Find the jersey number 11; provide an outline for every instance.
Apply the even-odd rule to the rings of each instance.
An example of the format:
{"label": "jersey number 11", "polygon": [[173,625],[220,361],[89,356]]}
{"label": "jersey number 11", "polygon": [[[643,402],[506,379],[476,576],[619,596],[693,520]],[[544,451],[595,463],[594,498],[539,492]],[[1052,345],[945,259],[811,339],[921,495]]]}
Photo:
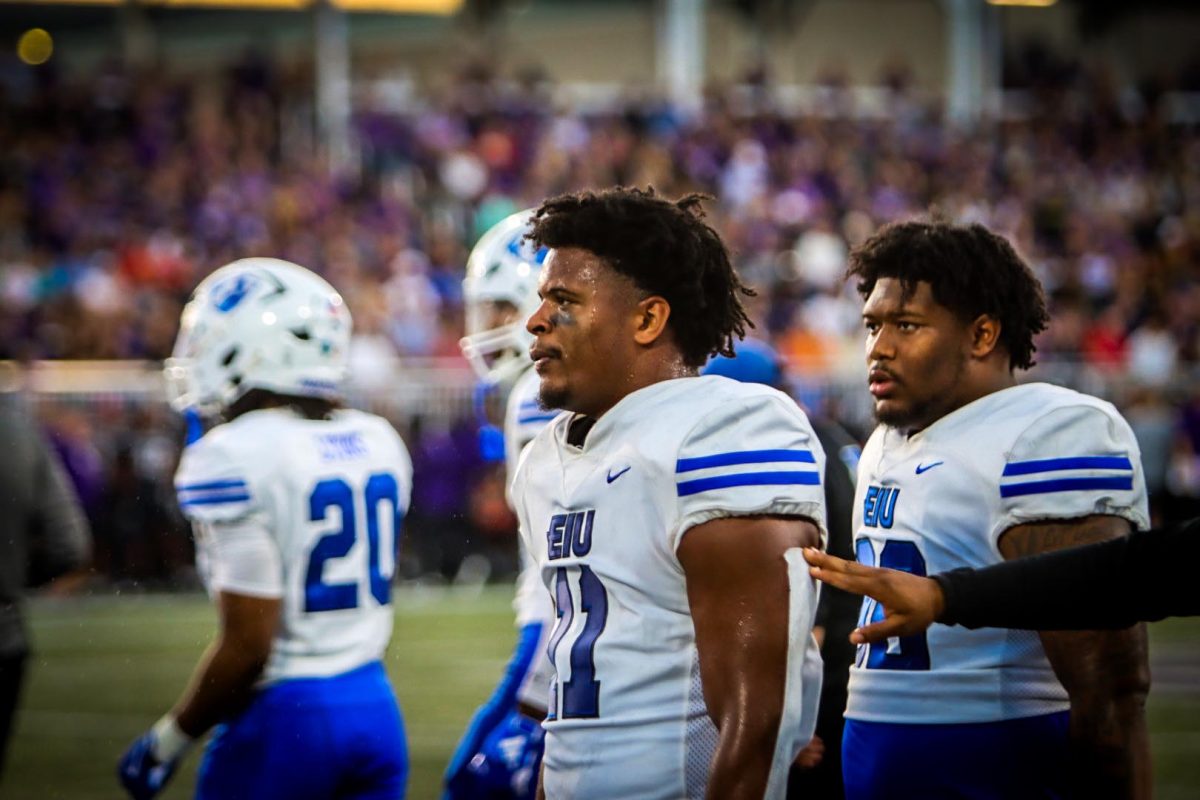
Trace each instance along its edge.
{"label": "jersey number 11", "polygon": [[[596,676],[594,653],[595,643],[606,625],[608,610],[607,593],[601,581],[589,567],[582,565],[557,568],[555,578],[555,603],[558,620],[547,648],[549,658],[559,676],[566,672],[561,665],[560,646],[571,630],[577,614],[584,614],[584,623],[569,646],[569,680],[557,682],[551,696],[550,716],[563,719],[574,718],[594,718],[599,716],[599,702],[600,682]],[[576,583],[578,588],[573,591],[572,583]]]}

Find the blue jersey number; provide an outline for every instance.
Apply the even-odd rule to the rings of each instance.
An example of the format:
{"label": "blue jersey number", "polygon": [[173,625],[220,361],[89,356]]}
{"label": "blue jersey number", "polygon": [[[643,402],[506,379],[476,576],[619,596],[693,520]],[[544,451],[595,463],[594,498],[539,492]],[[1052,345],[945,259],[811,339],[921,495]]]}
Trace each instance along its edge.
{"label": "blue jersey number", "polygon": [[[860,647],[857,660],[858,665],[871,669],[915,670],[928,670],[932,667],[926,633],[916,635],[892,639]],[[869,566],[876,566],[904,571],[919,576],[927,575],[925,560],[914,542],[902,540],[887,540],[879,554],[877,564],[872,540],[860,537],[856,543],[856,557],[859,562]],[[884,620],[884,607],[870,598],[865,596],[859,619],[859,626]]]}
{"label": "blue jersey number", "polygon": [[[600,682],[596,677],[594,654],[595,643],[606,625],[608,609],[607,593],[602,583],[587,565],[577,567],[561,567],[556,570],[555,597],[557,624],[547,648],[550,661],[557,668],[557,651],[563,639],[571,628],[575,613],[571,585],[572,574],[578,569],[579,611],[586,616],[581,632],[569,648],[570,679],[557,685],[552,692],[549,717],[563,718],[594,718],[599,716],[599,702]],[[561,696],[561,709],[557,708]]]}
{"label": "blue jersey number", "polygon": [[[334,478],[320,481],[314,488],[309,499],[309,519],[314,522],[325,521],[331,509],[338,509],[341,528],[318,539],[310,553],[305,584],[305,612],[320,612],[356,608],[359,604],[359,580],[327,584],[322,578],[327,560],[346,557],[357,539],[359,527],[356,519],[353,489],[344,479]],[[397,481],[391,473],[375,473],[368,478],[364,491],[368,553],[367,579],[372,597],[381,605],[390,603],[391,583],[403,515],[398,499],[399,494]],[[380,503],[386,503],[392,515],[390,531],[393,540],[387,548],[381,542]]]}

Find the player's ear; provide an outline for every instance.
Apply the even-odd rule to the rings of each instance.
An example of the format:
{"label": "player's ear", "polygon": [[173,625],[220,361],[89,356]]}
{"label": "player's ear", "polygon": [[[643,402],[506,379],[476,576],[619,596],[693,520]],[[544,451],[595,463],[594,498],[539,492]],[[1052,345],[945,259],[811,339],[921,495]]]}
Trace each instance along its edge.
{"label": "player's ear", "polygon": [[981,359],[988,357],[995,351],[1000,342],[1001,324],[999,320],[989,315],[985,314],[976,318],[969,326],[971,347],[970,352],[973,357]]}
{"label": "player's ear", "polygon": [[662,296],[653,295],[638,302],[635,312],[635,323],[634,340],[640,345],[651,345],[665,333],[671,310],[669,304]]}

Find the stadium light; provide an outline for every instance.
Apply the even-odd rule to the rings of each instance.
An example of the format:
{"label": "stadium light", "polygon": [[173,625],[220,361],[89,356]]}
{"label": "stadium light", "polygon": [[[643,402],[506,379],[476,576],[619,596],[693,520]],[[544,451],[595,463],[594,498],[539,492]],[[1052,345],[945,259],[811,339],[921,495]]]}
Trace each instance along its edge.
{"label": "stadium light", "polygon": [[17,56],[24,63],[31,66],[36,66],[48,62],[53,52],[53,39],[47,31],[41,28],[33,28],[24,32],[20,37],[17,44]]}
{"label": "stadium light", "polygon": [[1058,0],[987,0],[988,5],[999,6],[1026,7],[1036,7],[1043,8],[1052,6],[1056,4]]}

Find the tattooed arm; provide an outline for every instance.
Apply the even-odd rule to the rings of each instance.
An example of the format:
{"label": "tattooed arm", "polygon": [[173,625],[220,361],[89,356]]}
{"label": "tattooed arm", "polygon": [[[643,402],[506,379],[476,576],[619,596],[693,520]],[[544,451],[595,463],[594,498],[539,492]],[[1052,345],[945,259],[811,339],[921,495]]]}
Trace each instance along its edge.
{"label": "tattooed arm", "polygon": [[[1070,725],[1074,777],[1078,796],[1097,797],[1150,798],[1151,794],[1151,771],[1144,707],[1149,685],[1146,631],[1144,623],[1119,631],[1043,631],[1039,635],[1053,669],[1067,691],[1071,702]],[[1008,529],[999,540],[999,550],[1007,560],[1120,537],[1129,533],[1129,522],[1113,516],[1092,516],[1074,520],[1024,524]]]}

